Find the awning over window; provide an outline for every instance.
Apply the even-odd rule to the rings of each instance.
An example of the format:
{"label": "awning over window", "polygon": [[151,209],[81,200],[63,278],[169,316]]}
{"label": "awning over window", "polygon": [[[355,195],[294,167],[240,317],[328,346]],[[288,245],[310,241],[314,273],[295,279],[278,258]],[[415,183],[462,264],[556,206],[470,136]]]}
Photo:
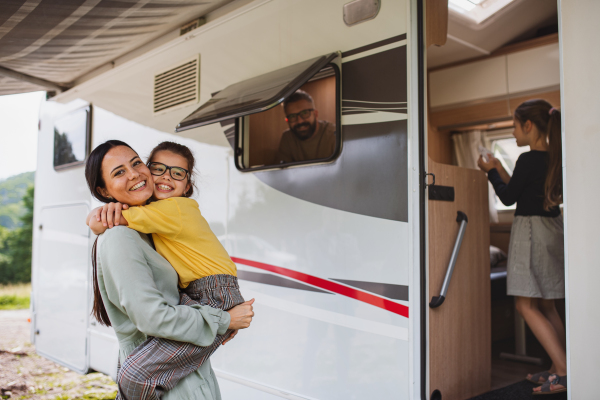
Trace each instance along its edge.
{"label": "awning over window", "polygon": [[268,110],[281,103],[339,55],[338,53],[331,53],[256,77],[230,85],[221,91],[178,124],[175,132],[179,132],[225,120]]}

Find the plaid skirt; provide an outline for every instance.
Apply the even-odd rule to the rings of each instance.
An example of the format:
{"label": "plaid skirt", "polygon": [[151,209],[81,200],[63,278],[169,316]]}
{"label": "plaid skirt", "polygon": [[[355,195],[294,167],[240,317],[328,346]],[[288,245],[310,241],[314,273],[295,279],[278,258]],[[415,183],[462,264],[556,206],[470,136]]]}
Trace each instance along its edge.
{"label": "plaid skirt", "polygon": [[[189,343],[179,342],[162,338],[150,337],[130,354],[118,369],[117,382],[119,390],[115,400],[123,399],[130,400],[158,400],[166,392],[176,386],[179,381],[200,367],[230,335],[232,331],[228,330],[224,335],[217,335],[212,345],[205,347],[200,347]],[[198,304],[220,309],[227,310],[244,302],[235,276],[225,274],[208,276],[193,282],[180,293],[180,305],[193,305]]]}
{"label": "plaid skirt", "polygon": [[564,248],[563,216],[554,217],[530,216],[515,216],[512,227],[510,239],[507,272],[507,294],[513,296],[549,299],[561,299],[565,297]]}

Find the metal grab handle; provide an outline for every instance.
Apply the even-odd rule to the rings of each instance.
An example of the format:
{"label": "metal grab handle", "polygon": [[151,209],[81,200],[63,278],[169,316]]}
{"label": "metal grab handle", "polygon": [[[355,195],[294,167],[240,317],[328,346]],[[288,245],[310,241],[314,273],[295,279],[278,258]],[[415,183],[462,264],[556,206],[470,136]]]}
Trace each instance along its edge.
{"label": "metal grab handle", "polygon": [[431,309],[432,308],[436,308],[442,305],[445,299],[456,262],[460,249],[468,221],[466,214],[458,210],[456,221],[460,223],[460,225],[457,237],[446,273],[442,286],[440,296],[433,296],[431,301],[429,305]]}

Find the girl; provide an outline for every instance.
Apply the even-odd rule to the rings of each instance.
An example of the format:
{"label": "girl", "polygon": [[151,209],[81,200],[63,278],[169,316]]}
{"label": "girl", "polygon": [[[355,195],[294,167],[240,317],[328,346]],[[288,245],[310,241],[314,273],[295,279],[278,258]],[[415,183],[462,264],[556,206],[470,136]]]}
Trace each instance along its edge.
{"label": "girl", "polygon": [[517,203],[510,239],[507,273],[507,295],[516,296],[516,307],[553,361],[550,371],[527,375],[527,379],[542,386],[534,389],[534,394],[548,394],[566,391],[567,382],[566,371],[566,340],[565,329],[555,307],[555,299],[564,299],[564,248],[563,219],[558,205],[562,202],[561,113],[544,100],[537,99],[524,102],[514,111],[514,134],[518,146],[530,146],[530,151],[522,154],[517,161],[512,177],[504,170],[499,160],[492,157],[486,164],[481,156],[477,164],[486,173],[502,203],[508,206]]}
{"label": "girl", "polygon": [[[163,142],[153,149],[149,157],[148,167],[154,178],[152,203],[135,207],[124,206],[121,214],[121,203],[110,203],[92,212],[88,217],[88,223],[94,234],[100,234],[115,225],[126,225],[140,233],[151,233],[157,252],[167,259],[179,275],[179,286],[188,297],[185,304],[199,304],[227,310],[244,302],[237,282],[235,265],[202,216],[195,200],[190,199],[194,187],[192,175],[194,160],[192,153],[186,146],[171,142]],[[234,337],[237,331],[229,330],[221,335],[217,335],[211,346],[201,347],[186,343],[176,349],[166,345],[164,340],[152,337],[134,350],[119,369],[117,380],[121,396],[129,400],[138,399],[157,399],[165,391],[175,386],[178,381],[199,368],[219,346]],[[130,190],[135,192],[148,183],[141,180],[137,185],[132,186]]]}

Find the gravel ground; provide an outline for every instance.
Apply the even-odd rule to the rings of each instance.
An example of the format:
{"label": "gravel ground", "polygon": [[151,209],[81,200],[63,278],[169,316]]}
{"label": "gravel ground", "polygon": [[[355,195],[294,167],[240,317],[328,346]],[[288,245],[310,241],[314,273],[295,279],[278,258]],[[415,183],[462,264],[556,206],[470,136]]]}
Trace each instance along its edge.
{"label": "gravel ground", "polygon": [[82,399],[97,400],[114,399],[116,395],[116,384],[106,375],[99,373],[92,373],[85,375],[80,375],[65,368],[36,354],[34,346],[29,342],[30,324],[27,320],[29,316],[29,310],[0,310],[0,394],[3,399],[30,399],[59,400]]}

